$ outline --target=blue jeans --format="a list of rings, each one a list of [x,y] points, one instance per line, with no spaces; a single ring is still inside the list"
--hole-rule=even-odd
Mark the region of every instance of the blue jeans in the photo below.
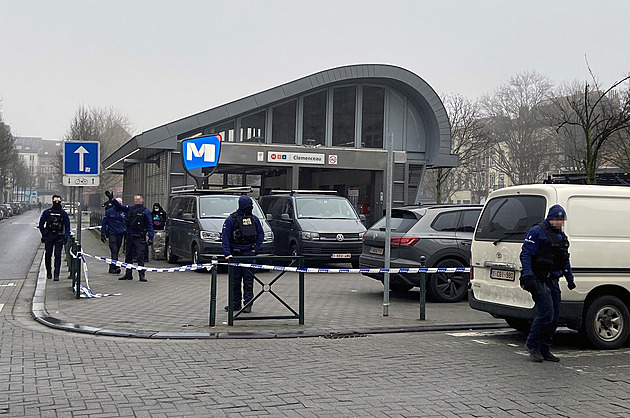
[[[529,349],[538,350],[544,353],[551,351],[552,339],[557,327],[560,313],[561,297],[561,293],[559,288],[558,279],[553,279],[542,284],[541,292],[532,295],[537,310],[537,314],[531,326],[529,334],[526,341],[526,345]]]

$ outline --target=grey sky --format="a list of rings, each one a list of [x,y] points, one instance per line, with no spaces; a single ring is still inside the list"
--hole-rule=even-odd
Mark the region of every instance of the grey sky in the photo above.
[[[0,0],[0,94],[3,118],[17,136],[63,137],[79,105],[113,107],[134,123],[134,134],[331,67],[361,63],[385,63],[401,66],[421,76],[441,95],[452,91],[473,99],[492,91],[511,76],[529,69],[549,76],[556,83],[588,78],[584,55],[604,86],[630,73],[630,56],[628,52],[630,1],[565,0],[561,1],[438,0],[392,1],[289,0],[279,1],[68,0],[60,1]]]

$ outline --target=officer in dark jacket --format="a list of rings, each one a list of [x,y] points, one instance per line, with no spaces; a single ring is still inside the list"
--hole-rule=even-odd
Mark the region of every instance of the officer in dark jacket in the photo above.
[[[572,290],[576,287],[569,259],[569,241],[562,230],[566,217],[566,211],[559,205],[554,205],[550,209],[545,220],[529,229],[525,237],[520,256],[522,266],[521,287],[531,293],[537,310],[537,314],[532,324],[526,342],[526,346],[529,352],[531,360],[535,362],[550,361],[556,362],[560,360],[551,353],[552,338],[558,325],[561,302],[561,292],[559,286],[559,277],[566,277],[568,289]]]
[[[51,258],[54,248],[54,253],[55,261],[54,266],[54,280],[58,282],[60,272],[62,247],[65,244],[70,233],[70,221],[66,212],[62,209],[61,202],[61,196],[57,195],[53,195],[52,200],[53,203],[51,208],[44,210],[40,218],[39,225],[39,229],[42,235],[41,242],[45,244],[45,263],[48,279],[53,278],[53,274],[51,271]]]
[[[111,259],[117,261],[119,252],[122,244],[126,226],[126,213],[113,208],[113,204],[111,204],[109,208],[106,210],[102,220],[101,231],[101,241],[105,243],[107,237],[109,240],[109,246]],[[121,268],[110,263],[108,273],[115,274],[121,274]],[[117,197],[116,201],[121,204],[123,199]]]
[[[143,267],[148,254],[148,249],[147,245],[152,245],[154,236],[154,232],[151,213],[144,205],[144,198],[142,194],[138,194],[134,195],[134,205],[123,205],[117,201],[112,199],[112,195],[109,191],[105,193],[113,203],[113,208],[118,211],[127,213],[126,228],[127,234],[125,263],[131,264],[135,255],[138,265]],[[118,280],[132,280],[132,269],[127,268],[125,274]],[[147,281],[145,271],[139,270],[139,280],[143,282]]]
[[[238,210],[227,217],[223,224],[222,233],[222,246],[225,258],[228,260],[233,256],[254,256],[259,252],[262,246],[264,237],[264,231],[261,223],[257,216],[252,214],[253,207],[253,203],[250,197],[243,195],[239,197],[238,206]],[[234,310],[240,310],[242,298],[244,302],[243,312],[249,313],[252,309],[253,289],[253,272],[247,268],[236,267],[234,271],[233,294],[233,302]],[[243,292],[241,295],[241,282],[242,280]],[[228,305],[224,309],[228,311]]]

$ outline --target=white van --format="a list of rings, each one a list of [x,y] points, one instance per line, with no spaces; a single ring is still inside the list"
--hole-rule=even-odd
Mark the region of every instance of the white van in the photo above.
[[[567,219],[564,230],[570,242],[570,259],[577,287],[574,291],[568,290],[565,279],[561,277],[562,303],[560,325],[581,331],[596,348],[613,349],[624,346],[630,331],[630,187],[536,184],[504,188],[491,193],[478,221],[471,247],[471,265],[469,303],[472,308],[487,312],[498,318],[504,318],[509,325],[520,330],[527,330],[535,315],[534,303],[529,293],[519,287],[519,281],[522,269],[519,257],[524,236],[531,226],[543,220],[552,205],[559,204],[566,209]]]

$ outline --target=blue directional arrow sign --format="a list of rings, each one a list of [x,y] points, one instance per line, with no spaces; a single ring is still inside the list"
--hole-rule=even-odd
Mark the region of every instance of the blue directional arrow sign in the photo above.
[[[100,143],[95,141],[69,141],[64,143],[63,162],[64,169],[63,174],[66,175],[98,176],[100,165]]]

